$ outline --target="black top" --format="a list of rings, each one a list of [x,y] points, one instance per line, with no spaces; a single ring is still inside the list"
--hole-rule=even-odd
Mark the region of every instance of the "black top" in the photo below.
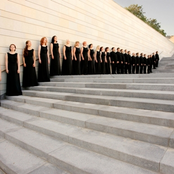
[[[80,55],[80,48],[75,47],[76,51],[75,49],[75,54],[78,61],[79,61]]]
[[[132,56],[132,64],[136,64],[136,57],[134,56]]]
[[[112,51],[110,54],[111,60],[112,62],[116,63],[117,61],[117,56],[116,52]]]
[[[118,60],[120,64],[121,63],[122,57],[121,53],[120,52],[116,52],[117,58],[117,62]]]
[[[140,64],[140,60],[139,56],[136,56],[136,63],[137,65]]]
[[[86,61],[88,60],[88,48],[87,47],[83,47],[83,56]]]
[[[90,49],[90,56],[92,59],[93,61],[94,59],[94,50],[92,49]]]

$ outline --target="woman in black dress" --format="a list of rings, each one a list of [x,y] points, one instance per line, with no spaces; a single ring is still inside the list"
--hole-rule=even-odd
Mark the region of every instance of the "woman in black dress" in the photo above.
[[[89,74],[95,74],[95,58],[94,54],[95,54],[93,47],[93,44],[91,44],[89,45],[88,56],[88,70]]]
[[[111,66],[110,68],[111,64],[111,60],[110,56],[109,47],[106,47],[105,49],[107,62],[106,63],[106,74],[111,74]]]
[[[96,72],[97,74],[101,74],[102,73],[101,66],[102,61],[101,57],[100,46],[97,46],[96,49],[95,53],[96,67]]]
[[[63,57],[64,55],[63,64],[63,74],[66,75],[71,75],[72,73],[72,65],[73,55],[73,51],[70,45],[70,41],[68,39],[66,42],[66,45],[64,45],[63,50]]]
[[[102,60],[102,74],[105,74],[106,72],[106,65],[105,64],[107,63],[106,54],[103,47],[100,47],[101,56]]]
[[[24,65],[23,72],[23,87],[37,86],[38,84],[36,76],[35,65],[35,53],[34,49],[31,48],[31,43],[30,41],[26,41],[26,45],[24,50],[23,53],[23,67]]]
[[[55,36],[52,37],[50,48],[51,50],[51,55],[50,70],[50,76],[59,75],[60,75],[60,60],[61,58],[60,49],[59,45],[57,41],[57,37]]]
[[[47,45],[47,41],[46,37],[43,37],[40,42],[39,48],[38,51],[39,64],[38,71],[38,81],[41,82],[49,82],[50,80],[48,68],[48,64],[50,63],[49,56],[49,51]]]
[[[73,66],[74,70],[74,74],[76,75],[80,75],[80,73],[81,69],[80,71],[81,66],[80,68],[81,59],[80,50],[79,43],[80,45],[79,41],[76,41],[73,49],[73,54],[74,60],[73,58],[74,61]]]
[[[19,54],[15,53],[16,49],[16,46],[13,44],[11,44],[9,48],[10,52],[8,53],[6,53],[6,64],[7,80],[6,91],[6,95],[11,96],[22,95],[22,91],[21,90],[19,74],[20,74],[20,63]]]
[[[83,47],[81,49],[81,59],[82,57],[81,64],[81,70],[82,74],[88,74],[88,50],[87,43],[85,40],[83,43]]]

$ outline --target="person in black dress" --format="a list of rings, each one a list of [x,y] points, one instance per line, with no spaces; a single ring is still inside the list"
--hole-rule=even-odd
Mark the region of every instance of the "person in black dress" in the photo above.
[[[152,59],[153,65],[153,69],[156,69],[156,62],[155,55],[156,54],[152,53]]]
[[[111,74],[111,61],[110,54],[109,47],[106,47],[105,49],[107,62],[106,65],[106,74]]]
[[[116,65],[117,73],[118,74],[120,74],[120,70],[121,68],[120,63],[121,65],[121,60],[122,58],[121,57],[120,48],[117,48],[117,53],[116,51],[117,59]]]
[[[146,69],[147,63],[146,53],[145,55],[144,53],[144,59],[143,57],[144,61],[144,74],[146,74],[146,71],[147,67]]]
[[[85,40],[83,43],[83,47],[81,49],[81,73],[84,74],[88,74],[88,50],[87,43]]]
[[[129,74],[131,74],[131,61],[132,63],[131,53],[132,52],[128,51],[127,58],[127,64],[128,62],[127,66]]]
[[[63,64],[63,69],[64,75],[71,75],[72,73],[72,66],[73,54],[73,50],[70,44],[70,42],[68,39],[66,42],[66,45],[64,45],[63,50],[63,57],[64,55]]]
[[[140,62],[139,53],[136,53],[136,74],[140,74],[139,73]]]
[[[80,45],[79,41],[76,41],[73,49],[73,55],[74,59],[72,60],[74,60],[73,64],[74,74],[76,75],[80,75],[81,71],[81,65],[80,67],[81,62],[81,58],[80,49],[79,45]]]
[[[156,67],[158,67],[159,61],[159,55],[157,50],[156,52],[156,56],[155,54],[156,62]]]
[[[128,66],[128,57],[127,50],[125,48],[124,52],[125,64],[124,62],[125,70],[125,74],[127,74]]]
[[[116,52],[115,47],[112,47],[112,50],[110,54],[111,60],[112,70],[112,74],[116,74],[116,66],[117,56],[115,50]]]
[[[106,54],[103,47],[100,47],[101,56],[102,62],[102,74],[105,74],[106,72],[106,65],[105,64],[107,63]]]
[[[136,60],[135,53],[132,53],[132,74],[134,74],[136,69]]]
[[[48,64],[50,63],[49,55],[49,51],[47,45],[47,41],[46,37],[43,37],[40,42],[40,44],[38,50],[39,65],[38,68],[38,82],[49,82],[50,80],[48,68]]]
[[[93,44],[91,44],[89,45],[88,56],[88,73],[91,74],[95,74],[95,53],[93,48]]]
[[[144,73],[143,72],[144,62],[143,53],[141,53],[140,56],[140,74]]]
[[[121,74],[125,73],[124,72],[124,65],[125,59],[123,49],[120,50],[121,58],[120,64]]]
[[[23,72],[23,87],[37,86],[38,84],[36,76],[35,65],[35,53],[34,49],[31,48],[31,43],[30,41],[26,41],[26,45],[24,50],[23,53],[23,67],[24,65]]]
[[[61,57],[59,43],[57,41],[57,37],[55,36],[53,36],[51,42],[50,47],[51,55],[50,70],[50,76],[59,75],[61,74],[60,69],[60,61]]]
[[[95,53],[96,67],[96,72],[97,74],[101,74],[102,72],[102,64],[101,66],[102,62],[100,48],[100,46],[97,46],[96,49]]]
[[[19,54],[15,53],[16,49],[16,46],[13,44],[11,44],[9,48],[10,52],[6,53],[6,68],[7,78],[6,91],[6,95],[11,96],[13,96],[22,95],[22,91],[21,90],[19,74],[20,74],[20,63]]]

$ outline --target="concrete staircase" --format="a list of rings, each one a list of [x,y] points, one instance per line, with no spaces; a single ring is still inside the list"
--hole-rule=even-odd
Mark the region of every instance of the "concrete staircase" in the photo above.
[[[125,174],[174,174],[174,73],[155,73],[144,75],[100,75],[78,76],[65,76],[53,77],[49,83],[42,83],[37,87],[32,87],[28,90],[23,90],[23,96],[9,97],[2,101],[2,106],[0,109],[0,167],[5,173],[29,174]]]

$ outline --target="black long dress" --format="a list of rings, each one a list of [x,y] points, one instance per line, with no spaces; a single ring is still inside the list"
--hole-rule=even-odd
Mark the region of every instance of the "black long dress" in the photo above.
[[[30,50],[28,50],[28,55],[26,56],[24,56],[26,65],[27,66],[23,68],[23,87],[37,86],[38,84],[37,80],[36,75],[35,67],[33,67],[34,60],[33,59],[33,55],[34,49]]]
[[[48,62],[47,49],[48,51],[47,46],[41,46],[40,56],[41,62],[40,64],[39,62],[38,71],[38,81],[41,82],[49,82],[50,80],[48,68]]]
[[[88,74],[88,48],[87,47],[83,47],[83,54],[82,52],[84,59],[83,61],[82,59],[82,74]]]
[[[94,51],[93,49],[90,49],[90,56],[92,60],[88,61],[88,73],[91,74],[95,74],[95,64]]]
[[[74,70],[75,71],[73,71],[75,75],[80,75],[80,70],[81,72],[80,67],[80,48],[75,47],[75,53],[77,60],[74,60],[73,66]]]
[[[63,70],[63,74],[66,75],[71,75],[72,73],[72,57],[71,46],[66,46],[65,44],[66,50],[65,49],[66,61],[64,57],[63,62],[63,68],[62,66]]]
[[[60,57],[58,49],[59,51],[59,44],[57,43],[52,43],[53,45],[53,53],[54,59],[51,58],[50,67],[50,75],[52,76],[56,75],[60,75]]]
[[[8,67],[9,73],[7,75],[7,80],[6,91],[6,95],[11,96],[23,95],[22,94],[21,88],[20,84],[20,80],[19,75],[17,72],[18,68],[17,61],[17,53],[13,54],[7,53],[8,59]]]
[[[105,74],[106,73],[105,60],[105,52],[102,52],[101,56],[102,58],[102,73]]]
[[[106,66],[106,73],[109,74],[111,73],[111,69],[110,64],[111,66],[110,61],[110,53],[108,51],[106,54],[107,61]]]
[[[102,73],[101,68],[101,55],[100,51],[97,51],[96,54],[97,63],[96,64],[96,72],[97,74],[101,74]]]

